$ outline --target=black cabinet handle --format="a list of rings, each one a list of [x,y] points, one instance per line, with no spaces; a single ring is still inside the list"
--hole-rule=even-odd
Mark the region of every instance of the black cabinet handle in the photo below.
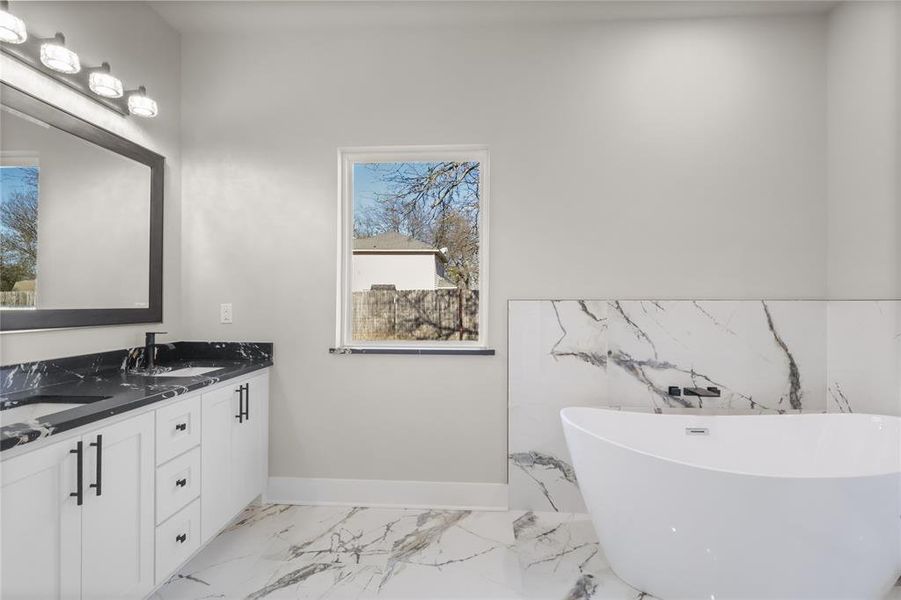
[[[249,421],[250,392],[249,394],[250,389],[249,382],[243,386],[245,390],[244,405],[244,419]]]
[[[235,391],[239,393],[239,413],[235,417],[240,422],[238,423],[243,423],[244,417],[243,403],[244,395],[244,387],[243,385],[238,388]]]
[[[187,539],[187,534],[182,534],[176,535],[176,542],[180,543],[184,543]]]
[[[102,434],[98,434],[96,437],[96,442],[91,442],[89,446],[96,447],[96,482],[88,486],[96,490],[96,496],[101,496],[102,492]]]
[[[70,497],[75,497],[77,500],[77,505],[80,506],[83,504],[83,441],[78,441],[75,449],[70,450],[70,453],[76,454],[77,458],[76,469],[77,471],[76,476],[77,480],[76,485],[76,491],[70,493]]]
[[[185,487],[187,483],[187,479],[186,478],[182,478],[175,481],[177,487]]]
[[[175,429],[178,431],[186,431],[187,427],[187,423],[178,423],[180,424],[176,424]]]

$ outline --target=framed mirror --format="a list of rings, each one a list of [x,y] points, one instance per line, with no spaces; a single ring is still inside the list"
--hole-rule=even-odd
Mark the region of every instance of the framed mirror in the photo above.
[[[162,320],[163,197],[164,157],[5,83],[0,83],[0,331],[157,322]]]

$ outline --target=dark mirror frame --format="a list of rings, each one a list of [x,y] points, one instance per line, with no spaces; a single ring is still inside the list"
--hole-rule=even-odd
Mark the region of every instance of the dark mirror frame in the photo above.
[[[4,82],[0,82],[0,104],[37,119],[65,132],[148,166],[151,171],[149,243],[150,247],[149,264],[148,308],[63,309],[0,310],[0,331],[4,331],[162,322],[163,305],[163,193],[165,158],[152,151],[31,95]]]

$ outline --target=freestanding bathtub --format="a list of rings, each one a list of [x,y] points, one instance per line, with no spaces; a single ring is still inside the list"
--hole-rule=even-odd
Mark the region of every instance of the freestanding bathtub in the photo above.
[[[855,414],[712,416],[665,415],[576,407],[563,409],[561,417],[579,484],[603,549],[614,572],[637,589],[666,600],[786,599],[874,599],[884,597],[901,573],[901,418]]]

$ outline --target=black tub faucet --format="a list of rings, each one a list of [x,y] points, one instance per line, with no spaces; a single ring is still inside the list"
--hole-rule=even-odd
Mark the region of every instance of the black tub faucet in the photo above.
[[[156,340],[156,335],[164,335],[168,332],[156,331],[146,332],[145,335],[144,362],[144,369],[147,371],[151,371],[155,368],[154,359]]]
[[[697,387],[687,387],[683,389],[683,393],[686,395],[701,397],[720,397],[721,393],[720,389],[716,387],[709,387],[705,388]]]

